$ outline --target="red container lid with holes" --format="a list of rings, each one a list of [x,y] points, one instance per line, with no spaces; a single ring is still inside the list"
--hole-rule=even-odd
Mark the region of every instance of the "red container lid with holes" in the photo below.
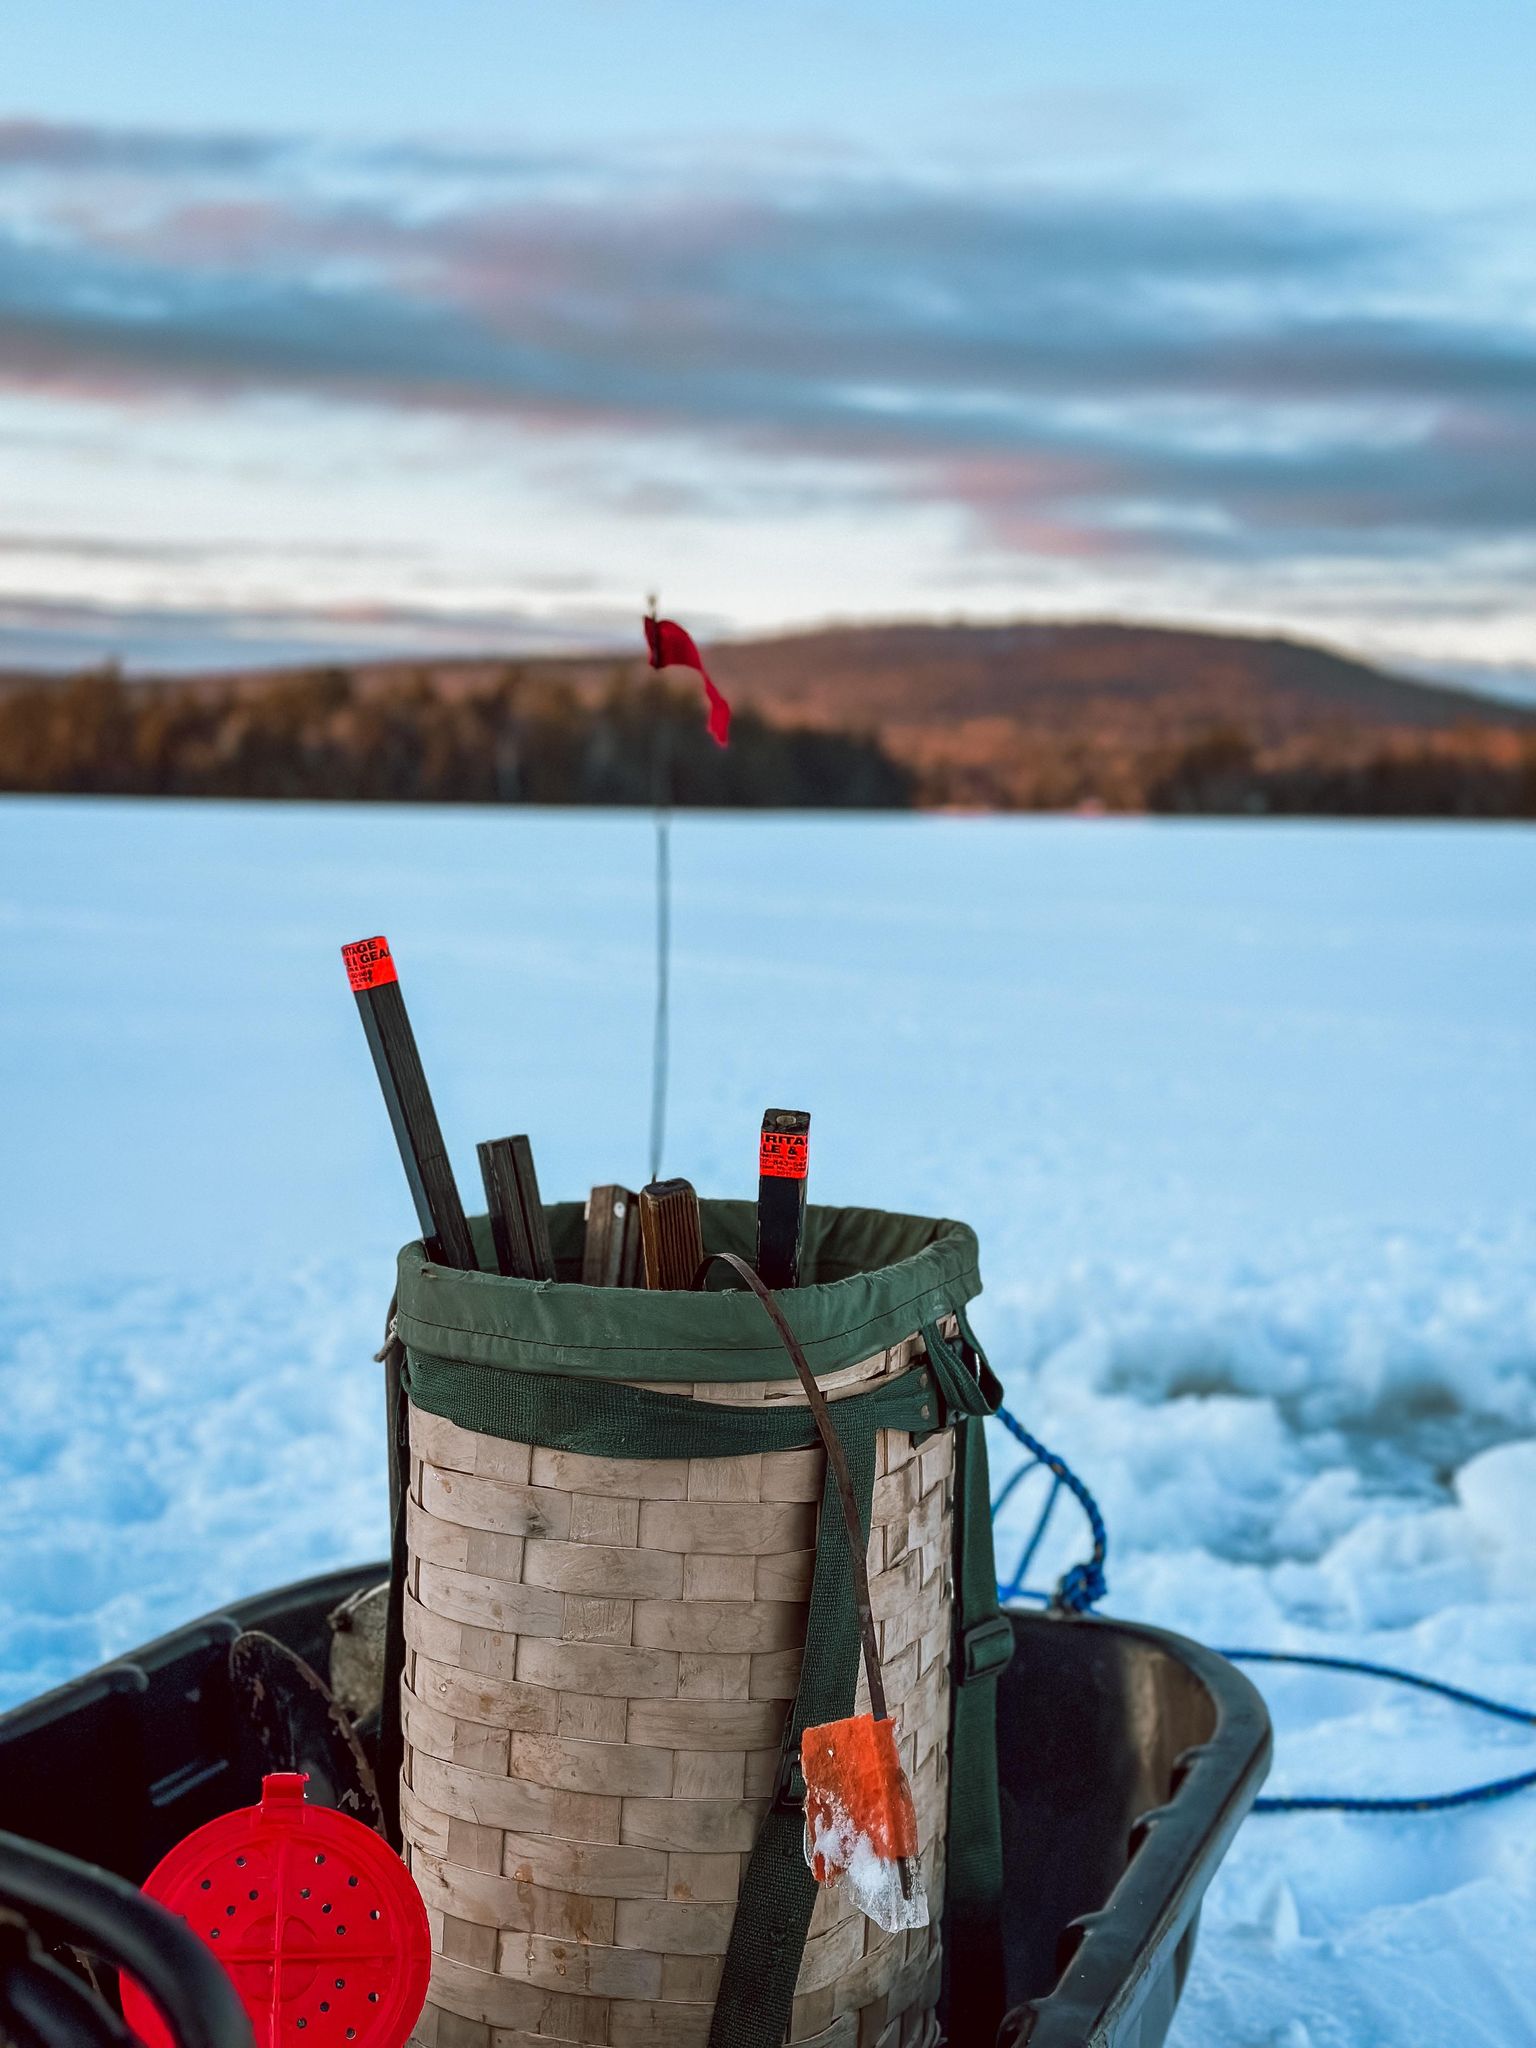
[[[219,1816],[190,1835],[161,1859],[142,1890],[184,1920],[226,1967],[251,2021],[258,2048],[402,2048],[424,2004],[430,1970],[430,1937],[425,1907],[411,1875],[378,1834],[348,1816],[304,1802],[302,1773],[266,1776],[260,1805]],[[127,1977],[122,1985],[124,2016],[147,2048],[174,2048],[173,2038],[146,1993]]]

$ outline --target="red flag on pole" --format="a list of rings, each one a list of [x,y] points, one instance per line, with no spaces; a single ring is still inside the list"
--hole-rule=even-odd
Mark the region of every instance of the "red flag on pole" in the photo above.
[[[731,706],[709,676],[703,660],[691,636],[673,621],[648,615],[643,619],[652,669],[674,666],[690,667],[701,676],[708,704],[707,726],[711,737],[721,747],[727,746],[731,719]]]

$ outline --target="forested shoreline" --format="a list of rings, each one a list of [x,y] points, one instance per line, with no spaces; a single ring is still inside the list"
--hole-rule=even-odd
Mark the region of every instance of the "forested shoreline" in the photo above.
[[[738,705],[729,749],[719,750],[705,734],[697,695],[623,663],[595,688],[545,669],[506,664],[451,686],[429,668],[363,676],[340,666],[227,679],[128,681],[113,670],[0,685],[0,790],[16,793],[500,804],[641,805],[663,794],[681,807],[1038,810],[1097,809],[1127,813],[1536,818],[1536,733],[1496,726],[1258,738],[1236,718],[1157,735],[989,728],[985,745],[942,747],[906,726],[893,735],[771,722],[751,705]]]
[[[646,804],[662,792],[680,806],[906,809],[915,800],[915,777],[870,738],[848,733],[771,726],[747,710],[737,713],[728,749],[717,748],[704,730],[696,693],[619,675],[595,702],[558,681],[530,680],[514,665],[477,687],[445,693],[428,674],[406,674],[363,688],[346,668],[312,669],[253,682],[132,683],[109,671],[0,692],[0,788],[15,792],[307,800],[580,805]]]

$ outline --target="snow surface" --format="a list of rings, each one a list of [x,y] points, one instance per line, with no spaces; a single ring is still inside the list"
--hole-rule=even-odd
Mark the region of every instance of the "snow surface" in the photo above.
[[[1112,1529],[1109,1608],[1226,1644],[1285,1645],[1378,1656],[1536,1706],[1536,834],[1513,828],[1048,820],[685,818],[676,823],[675,1081],[667,1165],[715,1192],[749,1194],[761,1106],[804,1101],[815,1111],[814,1195],[965,1216],[979,1228],[988,1287],[976,1316],[1019,1414],[1096,1487]],[[378,1339],[395,1244],[414,1227],[336,948],[380,929],[392,939],[463,1186],[475,1186],[474,1138],[527,1128],[551,1195],[645,1173],[652,924],[650,822],[641,816],[10,800],[0,806],[0,1071],[6,1143],[0,1332],[0,1699],[15,1700],[230,1596],[385,1547]],[[1213,1888],[1175,2037],[1179,2048],[1473,2048],[1536,2041],[1536,1795],[1485,1810],[1424,1819],[1255,1818]],[[1275,1789],[1427,1790],[1536,1765],[1536,1734],[1357,1680],[1259,1673],[1280,1727]],[[1039,1579],[1075,1554],[1077,1531],[1064,1510]]]

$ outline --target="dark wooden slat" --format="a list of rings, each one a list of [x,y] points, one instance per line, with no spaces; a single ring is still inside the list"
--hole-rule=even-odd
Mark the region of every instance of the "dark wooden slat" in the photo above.
[[[652,1183],[640,1192],[639,1204],[644,1284],[651,1289],[687,1290],[692,1287],[703,1258],[698,1198],[693,1186],[683,1178]]]
[[[532,1279],[536,1277],[532,1253],[521,1202],[511,1139],[505,1138],[478,1143],[477,1151],[495,1251],[497,1271],[504,1276]]]
[[[524,1134],[482,1142],[477,1147],[499,1272],[506,1276],[538,1280],[555,1278],[554,1263],[529,1140]]]
[[[555,1265],[530,1142],[526,1135],[517,1135],[510,1140],[520,1202],[530,1250],[534,1278],[554,1280]]]
[[[587,1206],[582,1273],[583,1284],[595,1286],[631,1286],[637,1284],[640,1244],[638,1196],[621,1185],[605,1184],[592,1187]]]

